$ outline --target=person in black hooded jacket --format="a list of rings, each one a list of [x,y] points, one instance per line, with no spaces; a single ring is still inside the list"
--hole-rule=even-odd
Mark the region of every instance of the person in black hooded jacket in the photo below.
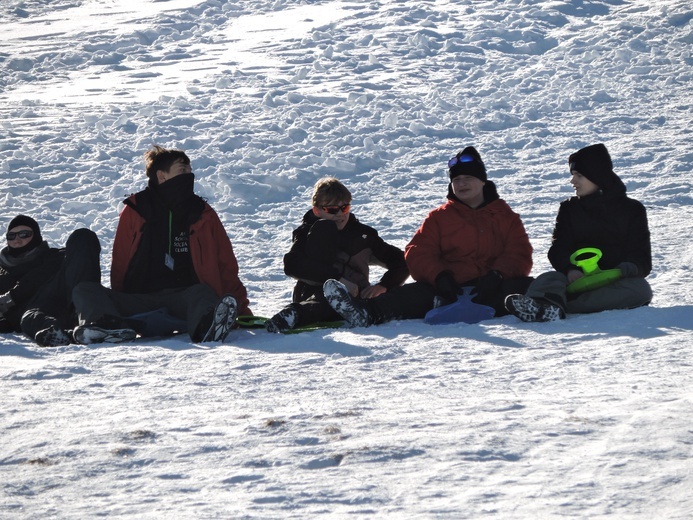
[[[73,341],[70,332],[77,322],[71,295],[74,286],[84,281],[99,282],[101,277],[100,262],[100,245],[95,233],[85,228],[74,231],[68,239],[65,248],[51,248],[43,238],[38,224],[33,218],[19,214],[10,222],[6,236],[8,245],[0,250],[0,332],[23,332],[40,346],[51,346],[68,345]]]
[[[542,274],[531,284],[525,295],[510,295],[506,300],[507,310],[524,321],[554,321],[565,317],[565,313],[588,313],[614,309],[633,308],[648,304],[652,297],[651,287],[645,279],[652,267],[650,236],[645,207],[638,201],[627,197],[625,184],[613,171],[612,161],[606,146],[600,143],[583,148],[569,156],[570,178],[577,195],[561,203],[553,232],[553,240],[547,256],[556,271]],[[605,286],[569,294],[566,287],[584,276],[583,271],[571,262],[571,255],[582,248],[597,248],[602,254],[598,266],[600,270],[620,269],[621,278]]]
[[[363,224],[350,212],[352,197],[348,189],[337,179],[328,177],[319,180],[314,187],[312,199],[312,208],[304,215],[302,223],[293,233],[293,242],[290,250],[284,257],[284,269],[286,274],[296,279],[291,303],[265,323],[268,332],[282,332],[316,322],[342,320],[341,316],[333,310],[323,295],[323,283],[329,279],[339,279],[354,297],[372,299],[402,284],[409,274],[402,250],[385,242],[372,227]],[[369,265],[378,265],[387,269],[379,281],[371,286],[369,279]]]

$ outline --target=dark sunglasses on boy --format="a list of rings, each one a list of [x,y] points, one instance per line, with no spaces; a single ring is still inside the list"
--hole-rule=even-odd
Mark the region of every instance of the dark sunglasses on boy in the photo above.
[[[345,204],[343,205],[321,206],[321,209],[329,214],[330,214],[334,215],[340,213],[338,212],[347,213],[350,209],[350,204]]]
[[[8,232],[6,236],[7,240],[11,241],[18,237],[23,239],[30,238],[33,236],[33,231],[29,230],[19,230],[21,231],[13,232]]]

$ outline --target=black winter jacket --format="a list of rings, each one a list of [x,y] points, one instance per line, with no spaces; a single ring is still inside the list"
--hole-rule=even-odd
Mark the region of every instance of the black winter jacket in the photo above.
[[[570,256],[578,249],[588,247],[599,248],[602,252],[599,268],[603,270],[615,268],[622,262],[632,262],[638,267],[638,276],[645,277],[650,273],[652,266],[650,235],[645,208],[641,203],[626,196],[626,187],[615,174],[611,173],[613,177],[608,188],[584,197],[573,197],[561,203],[553,233],[553,241],[548,253],[548,257],[553,267],[564,274],[577,267],[570,263]]]
[[[385,242],[378,234],[376,230],[359,222],[352,213],[343,230],[339,231],[334,223],[328,220],[321,220],[310,210],[304,215],[302,225],[294,230],[292,247],[284,257],[285,274],[298,280],[293,295],[293,302],[301,302],[322,291],[322,285],[328,279],[337,279],[344,278],[356,284],[361,289],[369,286],[369,266],[378,265],[387,269],[378,283],[388,289],[401,285],[408,278],[409,274],[402,250]]]
[[[0,294],[10,293],[15,305],[6,312],[0,321],[0,332],[20,331],[20,321],[23,314],[34,295],[49,281],[55,276],[61,267],[64,259],[64,249],[50,248],[46,241],[30,251],[18,257],[12,257],[6,254],[7,247],[0,251]]]

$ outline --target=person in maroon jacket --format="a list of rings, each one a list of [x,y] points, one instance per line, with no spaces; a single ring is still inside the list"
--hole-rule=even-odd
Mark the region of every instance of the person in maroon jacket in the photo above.
[[[528,287],[532,279],[528,277],[532,267],[532,247],[520,218],[498,195],[495,184],[487,178],[486,168],[477,150],[469,145],[448,162],[449,181],[447,202],[430,213],[405,249],[405,257],[411,276],[417,283],[408,284],[377,298],[368,301],[353,299],[337,280],[329,280],[324,286],[325,295],[333,307],[352,325],[366,326],[396,318],[422,318],[434,305],[434,300],[437,295],[441,304],[453,303],[465,287],[473,288],[473,302],[493,307],[497,317],[508,314],[503,303],[507,295],[523,291]]]
[[[237,314],[251,315],[246,289],[238,277],[238,265],[230,241],[218,216],[208,203],[194,193],[194,180],[190,160],[183,151],[155,146],[145,154],[146,172],[149,179],[148,188],[125,199],[114,241],[110,290],[97,283],[83,283],[74,288],[73,298],[81,324],[75,328],[74,337],[80,343],[118,342],[149,335],[146,320],[128,319],[163,309],[171,317],[184,323],[178,330],[188,330],[192,341],[222,341],[234,325]]]

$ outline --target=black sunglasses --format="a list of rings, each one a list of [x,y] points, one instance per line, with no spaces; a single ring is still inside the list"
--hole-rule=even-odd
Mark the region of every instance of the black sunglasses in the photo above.
[[[329,214],[333,215],[337,214],[341,211],[343,213],[347,213],[350,209],[350,204],[345,204],[343,205],[321,206],[321,209]]]
[[[11,241],[18,237],[24,239],[29,238],[33,236],[33,231],[29,230],[19,230],[21,231],[13,232],[8,232],[6,236],[7,240]]]

